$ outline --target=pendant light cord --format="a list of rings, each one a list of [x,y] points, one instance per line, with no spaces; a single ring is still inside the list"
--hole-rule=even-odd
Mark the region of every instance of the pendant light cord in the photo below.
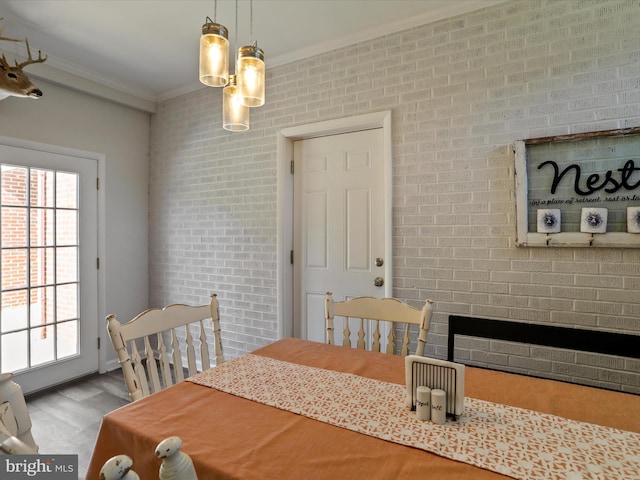
[[[237,68],[238,62],[238,57],[239,53],[237,37],[238,37],[238,0],[235,0],[235,29],[234,52],[235,52],[234,59],[234,73],[237,73],[238,67]]]

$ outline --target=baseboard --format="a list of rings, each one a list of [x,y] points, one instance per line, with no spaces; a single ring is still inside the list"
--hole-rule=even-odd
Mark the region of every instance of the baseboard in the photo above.
[[[114,359],[106,362],[105,369],[106,372],[109,372],[121,368],[117,360],[115,359]]]

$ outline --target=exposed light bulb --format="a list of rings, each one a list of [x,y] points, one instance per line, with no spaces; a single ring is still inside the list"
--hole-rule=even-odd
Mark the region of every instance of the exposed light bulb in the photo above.
[[[255,89],[258,77],[258,74],[254,66],[248,66],[244,71],[244,76],[243,80],[248,89],[254,90]]]

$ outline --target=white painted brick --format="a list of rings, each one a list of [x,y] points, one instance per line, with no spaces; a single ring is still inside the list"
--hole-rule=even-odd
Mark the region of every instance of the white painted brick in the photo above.
[[[508,365],[509,361],[509,357],[507,355],[497,354],[487,352],[477,349],[473,349],[470,351],[469,364],[471,365],[486,366],[490,365],[499,366],[503,366]]]
[[[599,315],[597,319],[597,326],[606,330],[631,331],[637,326],[637,321],[634,317],[637,313],[637,311],[629,311],[628,305],[623,308],[623,313],[626,317],[603,315]]]
[[[606,386],[607,385],[617,384],[621,385],[621,390],[636,393],[640,391],[640,385],[639,376],[632,371],[624,371],[616,370],[598,369],[598,379],[602,385]]]
[[[553,372],[558,374],[565,375],[572,377],[593,378],[597,378],[598,373],[597,369],[590,367],[573,364],[561,363],[555,363],[553,366]]]
[[[551,315],[549,311],[543,310],[537,310],[530,308],[517,308],[513,307],[509,309],[509,318],[515,321],[529,322],[540,323],[549,323]]]
[[[551,322],[563,325],[579,326],[588,327],[593,327],[597,326],[598,319],[598,315],[585,312],[564,311],[560,312],[554,311],[551,314]],[[581,303],[580,301],[575,303]]]
[[[581,353],[577,353],[577,362],[584,365],[589,365],[601,367],[614,370],[624,370],[625,366],[625,358],[607,355],[602,355]]]
[[[574,363],[576,360],[576,353],[572,351],[549,347],[537,346],[532,346],[530,353],[533,358],[537,358],[545,360],[555,361],[569,363]]]
[[[524,371],[529,374],[533,373],[539,375],[541,373],[552,372],[552,363],[541,359],[519,357],[517,356],[509,356],[509,371],[513,368],[519,369]]]
[[[438,357],[446,356],[446,324],[449,313],[640,333],[640,249],[515,248],[513,141],[526,138],[640,125],[640,11],[635,0],[539,2],[516,0],[421,26],[276,67],[267,67],[267,104],[251,112],[251,131],[231,134],[220,129],[220,90],[207,88],[162,102],[151,121],[150,210],[150,304],[159,305],[189,300],[205,301],[212,290],[219,294],[223,319],[223,337],[227,356],[233,357],[267,344],[277,337],[277,195],[276,134],[281,128],[389,109],[393,118],[393,177],[394,295],[417,303],[428,296],[438,299],[427,352]],[[530,356],[509,352],[490,352],[488,342],[470,340],[455,350],[457,356],[482,364],[639,393],[640,364],[612,364],[532,346]]]

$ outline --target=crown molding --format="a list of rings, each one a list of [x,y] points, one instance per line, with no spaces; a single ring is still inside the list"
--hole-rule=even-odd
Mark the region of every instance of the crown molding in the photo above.
[[[345,36],[317,44],[311,47],[302,48],[285,54],[269,58],[267,67],[275,67],[338,49],[343,48],[374,39],[438,21],[507,2],[510,0],[452,0],[443,5],[437,3],[437,7],[423,14],[384,24],[384,31],[380,25]]]
[[[152,93],[126,83],[101,75],[96,72],[48,54],[46,62],[30,65],[26,72],[29,77],[38,78],[70,89],[101,98],[132,108],[149,113],[156,113],[157,97]],[[25,45],[17,44],[14,48],[14,55],[24,57],[28,55]]]
[[[393,22],[385,23],[383,33],[379,25],[350,35],[323,42],[310,47],[303,48],[280,55],[267,58],[267,68],[273,68],[349,46],[420,26],[485,8],[508,2],[510,0],[454,0],[438,6],[430,11],[423,14]],[[189,84],[160,94],[157,99],[160,102],[207,87],[197,80]]]
[[[197,79],[192,82],[188,84],[162,93],[157,96],[157,102],[162,102],[183,95],[197,91],[201,89],[210,88],[203,84]]]

